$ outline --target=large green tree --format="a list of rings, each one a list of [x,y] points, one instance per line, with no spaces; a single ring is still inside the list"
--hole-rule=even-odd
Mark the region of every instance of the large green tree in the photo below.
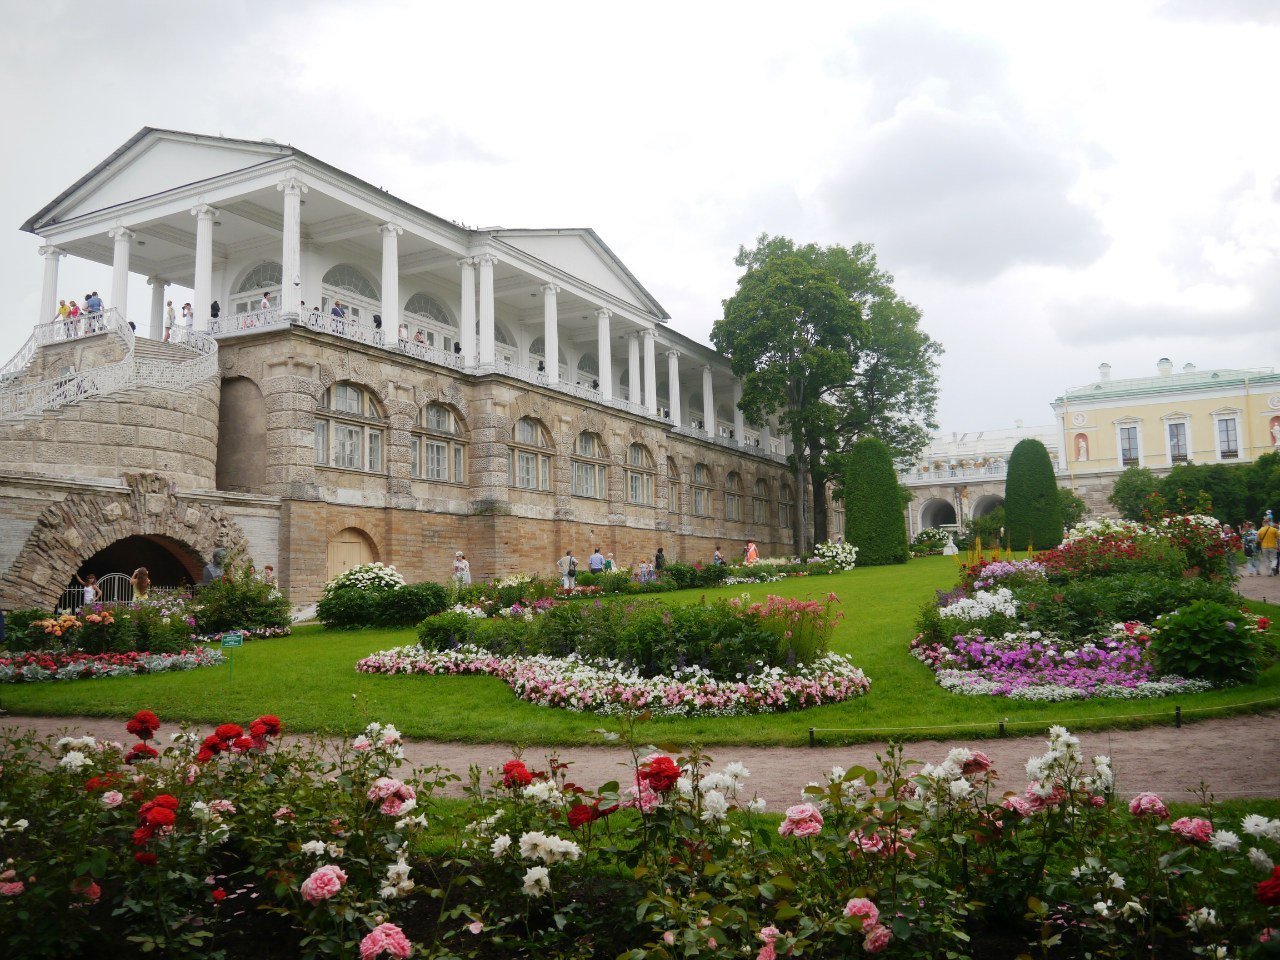
[[[864,437],[855,443],[848,456],[848,472],[844,479],[845,527],[846,541],[858,548],[857,563],[863,566],[907,562],[910,554],[899,484],[888,447],[876,437]]]
[[[1014,447],[1008,463],[1005,490],[1006,537],[1010,546],[1014,550],[1045,549],[1056,546],[1061,542],[1063,533],[1062,506],[1052,462],[1044,444],[1038,440],[1029,438],[1021,441]]]
[[[834,433],[836,409],[831,401],[834,390],[850,381],[864,327],[857,307],[830,274],[796,255],[773,256],[742,274],[735,295],[724,302],[724,316],[712,327],[713,344],[729,357],[732,370],[742,383],[741,411],[752,422],[762,422],[766,416],[777,412],[791,437],[795,456],[796,487],[795,540],[798,551],[807,552],[812,543],[803,493],[806,475],[814,490],[814,538],[825,538],[826,520],[827,439]]]
[[[1158,491],[1158,480],[1148,468],[1132,466],[1125,469],[1116,480],[1108,501],[1119,510],[1124,519],[1136,521],[1143,519],[1150,496]]]

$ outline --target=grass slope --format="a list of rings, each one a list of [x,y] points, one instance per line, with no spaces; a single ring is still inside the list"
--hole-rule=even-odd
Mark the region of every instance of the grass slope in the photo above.
[[[356,674],[354,661],[377,650],[414,641],[413,630],[328,631],[305,626],[289,638],[251,642],[236,652],[233,675],[225,667],[162,675],[0,686],[0,705],[14,713],[124,717],[145,706],[166,719],[208,723],[245,720],[266,711],[282,715],[292,730],[355,731],[372,719],[394,723],[409,737],[463,741],[544,744],[599,743],[595,730],[613,725],[608,719],[519,702],[503,681],[481,677],[385,677]],[[1077,728],[1170,723],[1175,702],[1191,720],[1193,707],[1227,707],[1208,716],[1247,711],[1249,701],[1280,697],[1280,666],[1274,666],[1253,686],[1157,700],[1077,702],[1042,704],[948,694],[937,686],[929,669],[908,654],[916,612],[935,590],[953,585],[956,569],[951,558],[929,557],[898,566],[864,568],[832,576],[797,578],[749,588],[754,596],[824,597],[829,591],[838,595],[845,617],[835,633],[834,650],[851,656],[873,681],[870,694],[852,701],[793,713],[747,717],[654,720],[646,729],[651,738],[719,744],[796,745],[807,741],[809,727],[829,728],[818,735],[823,744],[927,736],[968,737],[995,735],[994,723],[1008,719],[1010,732],[1033,733],[1056,721]],[[746,587],[661,594],[664,602],[685,603],[743,593]],[[1116,719],[1131,714],[1158,714],[1146,720]],[[1252,605],[1274,616],[1280,608]],[[886,728],[921,728],[895,734]]]

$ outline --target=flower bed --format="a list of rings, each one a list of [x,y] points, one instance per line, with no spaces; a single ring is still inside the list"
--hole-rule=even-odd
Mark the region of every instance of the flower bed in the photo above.
[[[731,681],[719,680],[706,671],[694,666],[669,675],[643,676],[636,670],[611,661],[592,661],[573,656],[563,658],[502,656],[472,645],[445,651],[434,651],[415,645],[378,652],[357,662],[358,672],[393,675],[489,675],[505,680],[519,698],[538,705],[606,714],[644,709],[661,716],[735,715],[793,710],[851,699],[867,692],[871,684],[862,671],[841,655],[830,654],[790,670],[761,667],[760,672]]]
[[[291,627],[261,627],[240,631],[226,631],[202,635],[198,635],[191,637],[194,642],[205,644],[220,644],[226,633],[235,632],[243,634],[244,638],[253,640],[260,639],[267,639],[290,636],[292,632]]]
[[[35,682],[121,676],[193,669],[222,663],[224,659],[219,650],[197,648],[173,653],[154,654],[133,652],[100,654],[49,652],[29,652],[0,657],[0,682]]]
[[[920,766],[892,747],[874,769],[836,767],[775,815],[753,791],[751,773],[741,762],[715,763],[695,748],[681,755],[640,747],[643,729],[623,723],[620,736],[630,757],[619,780],[592,787],[570,781],[571,763],[516,755],[494,770],[474,769],[463,800],[442,803],[436,793],[455,776],[431,767],[405,775],[399,732],[378,722],[346,741],[283,743],[277,716],[159,739],[160,718],[143,709],[125,727],[139,741],[130,747],[86,737],[0,736],[0,827],[6,860],[0,864],[0,939],[7,955],[37,960],[90,955],[243,960],[441,957],[840,957],[882,954],[907,960],[1015,957],[1250,957],[1270,955],[1280,907],[1280,821],[1255,812],[1229,813],[1210,798],[1179,817],[1153,792],[1118,800],[1110,758],[1085,759],[1077,739],[1058,726],[1007,789],[983,752],[961,747]]]

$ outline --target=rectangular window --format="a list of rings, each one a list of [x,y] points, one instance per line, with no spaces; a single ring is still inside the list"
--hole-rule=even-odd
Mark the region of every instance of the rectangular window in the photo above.
[[[545,490],[550,490],[551,486],[550,481],[550,456],[539,456],[540,478],[540,489]]]
[[[425,460],[425,478],[429,480],[442,481],[448,481],[448,457],[447,444],[427,441],[424,448]]]
[[[765,509],[765,501],[758,499],[753,499],[753,523],[760,524],[764,523]]]
[[[573,463],[573,494],[576,496],[602,499],[606,496],[605,483],[605,468],[601,465],[577,462]]]
[[[452,480],[456,483],[463,483],[465,479],[464,460],[463,446],[456,444],[453,448],[453,471]]]
[[[382,432],[378,430],[368,430],[368,470],[372,472],[382,472]]]
[[[628,472],[629,502],[637,504],[652,504],[652,476],[646,473],[634,472]]]
[[[1238,459],[1239,451],[1236,418],[1225,418],[1218,420],[1219,455],[1221,459]]]
[[[699,488],[695,487],[693,491],[693,511],[696,516],[711,516],[711,498],[710,491],[704,488]]]
[[[1171,423],[1168,428],[1169,432],[1169,445],[1171,461],[1175,463],[1186,463],[1188,459],[1188,452],[1187,429],[1185,423]]]
[[[1121,452],[1122,466],[1128,466],[1139,465],[1138,426],[1122,426],[1120,430]]]
[[[411,436],[409,441],[410,461],[410,471],[412,479],[422,479],[421,449],[421,442],[419,437],[415,436]]]
[[[521,451],[517,453],[515,463],[514,480],[517,487],[528,489],[537,489],[538,483],[538,455]]]
[[[792,522],[791,512],[792,510],[792,504],[783,500],[779,505],[779,524],[782,529],[790,529]]]
[[[315,463],[319,465],[328,465],[328,422],[324,420],[315,420],[314,425],[314,441]]]
[[[334,431],[335,439],[334,466],[352,469],[360,469],[362,465],[361,454],[362,428],[343,424],[334,424]]]
[[[358,415],[362,414],[362,395],[357,388],[344,384],[339,384],[332,387],[331,406],[334,410]]]
[[[725,503],[726,519],[730,521],[737,521],[741,520],[740,509],[741,498],[735,494],[725,494]]]

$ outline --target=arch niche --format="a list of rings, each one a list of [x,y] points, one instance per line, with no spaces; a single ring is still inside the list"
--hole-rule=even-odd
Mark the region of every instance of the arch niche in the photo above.
[[[330,580],[345,571],[359,565],[373,562],[379,559],[376,544],[367,533],[356,527],[347,527],[334,534],[328,541],[326,580]]]
[[[171,556],[158,555],[171,575],[198,575],[216,548],[223,548],[252,564],[248,542],[241,527],[224,510],[201,501],[180,496],[168,478],[153,472],[125,474],[125,490],[73,494],[43,510],[11,566],[0,579],[0,603],[9,608],[53,608],[64,586],[90,561],[95,563],[100,554],[114,549],[122,563],[142,549],[163,548]]]
[[[1004,497],[994,494],[988,494],[978,498],[973,504],[971,516],[974,520],[988,515],[996,509],[1004,505]]]
[[[254,381],[244,377],[231,377],[222,379],[219,410],[219,426],[216,468],[216,486],[218,490],[248,493],[261,492],[265,484],[266,466],[266,408],[261,390]]]
[[[922,529],[937,527],[944,528],[957,526],[957,515],[953,504],[946,500],[940,499],[931,499],[922,505],[920,513],[920,523]]]

